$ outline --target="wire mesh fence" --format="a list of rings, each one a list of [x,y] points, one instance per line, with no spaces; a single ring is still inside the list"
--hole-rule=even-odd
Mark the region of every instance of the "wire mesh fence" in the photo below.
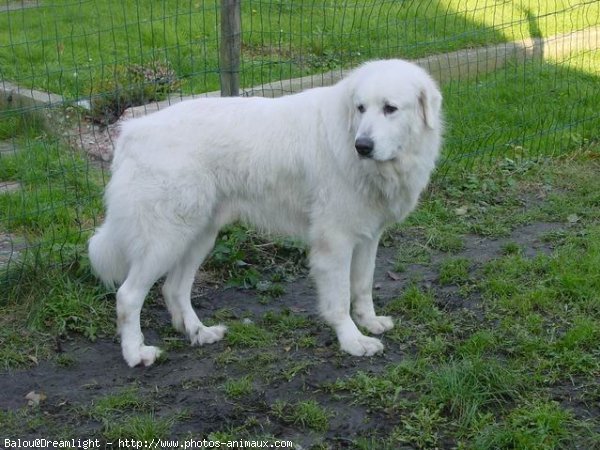
[[[355,0],[240,0],[239,65],[228,69],[236,78],[241,95],[275,96],[334,82],[348,70],[367,59],[395,57],[416,60],[438,78],[445,96],[446,142],[440,172],[508,158],[512,160],[565,153],[594,143],[600,134],[600,3],[595,0],[496,1],[492,0]],[[6,296],[28,269],[77,260],[87,236],[103,213],[101,198],[107,175],[105,164],[109,161],[120,121],[195,95],[217,95],[224,62],[218,58],[225,42],[221,28],[222,2],[214,0],[180,0],[165,2],[90,0],[3,0],[0,4],[0,283]]]

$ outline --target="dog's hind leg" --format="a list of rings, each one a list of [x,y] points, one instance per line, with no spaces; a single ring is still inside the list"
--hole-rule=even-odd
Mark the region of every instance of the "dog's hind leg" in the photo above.
[[[191,304],[191,290],[197,270],[213,247],[218,231],[206,231],[195,239],[183,256],[168,274],[162,289],[167,307],[171,315],[174,328],[188,335],[192,345],[200,345],[215,342],[223,338],[227,328],[223,325],[204,326],[196,314]]]
[[[140,319],[141,311],[146,295],[154,283],[162,274],[158,273],[155,266],[151,263],[142,262],[131,266],[128,276],[117,292],[117,323],[120,336],[123,356],[128,365],[132,367],[142,364],[146,366],[151,365],[160,354],[158,347],[144,345],[144,339],[141,329]]]
[[[374,268],[379,238],[371,240],[359,243],[355,248],[352,256],[351,277],[351,288],[353,308],[353,316],[358,324],[364,327],[372,333],[380,334],[394,327],[392,317],[384,316],[377,316],[374,309],[372,293]]]

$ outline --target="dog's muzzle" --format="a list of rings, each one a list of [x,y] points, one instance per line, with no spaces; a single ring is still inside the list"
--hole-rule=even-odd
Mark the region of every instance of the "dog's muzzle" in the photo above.
[[[374,141],[370,137],[360,136],[355,141],[355,146],[356,150],[361,157],[369,157],[372,155],[374,147]]]

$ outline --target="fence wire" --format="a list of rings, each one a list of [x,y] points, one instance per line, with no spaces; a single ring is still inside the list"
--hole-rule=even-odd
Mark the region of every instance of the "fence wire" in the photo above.
[[[505,159],[512,160],[560,154],[594,144],[600,133],[600,3],[596,0],[497,1],[493,0],[322,0],[241,0],[241,51],[238,72],[242,95],[280,95],[333,82],[354,66],[368,59],[394,57],[414,60],[429,69],[439,81],[445,95],[446,141],[441,165],[442,171]],[[101,195],[120,119],[150,112],[160,106],[194,95],[219,95],[220,2],[213,0],[176,0],[167,2],[92,0],[3,0],[0,4],[0,287],[5,297],[30,268],[42,269],[49,264],[80,264],[79,256],[91,229],[102,217]]]

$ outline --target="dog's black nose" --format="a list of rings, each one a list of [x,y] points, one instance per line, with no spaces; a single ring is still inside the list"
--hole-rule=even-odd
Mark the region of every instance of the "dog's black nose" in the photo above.
[[[355,147],[359,155],[367,157],[371,154],[374,148],[374,142],[371,138],[367,137],[358,137],[355,142]]]

